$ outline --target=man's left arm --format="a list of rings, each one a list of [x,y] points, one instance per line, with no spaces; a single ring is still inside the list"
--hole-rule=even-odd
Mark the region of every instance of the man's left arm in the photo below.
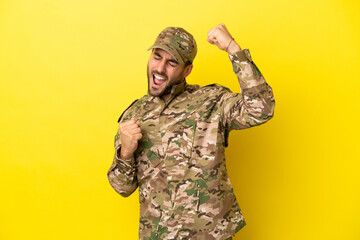
[[[223,111],[226,127],[228,130],[235,129],[242,129],[262,124],[273,117],[275,103],[272,88],[268,85],[263,76],[251,59],[250,53],[247,49],[243,50],[240,47],[231,36],[223,23],[208,31],[208,41],[228,53],[235,73],[237,76],[241,90],[241,94],[229,92],[223,95],[221,99],[221,104]]]

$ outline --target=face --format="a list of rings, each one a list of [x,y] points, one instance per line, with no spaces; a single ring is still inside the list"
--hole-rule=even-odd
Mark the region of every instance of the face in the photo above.
[[[148,76],[148,90],[150,95],[157,96],[161,96],[164,100],[169,96],[173,85],[181,83],[190,73],[192,69],[192,65],[186,66],[177,62],[167,51],[160,49],[154,49],[149,59],[147,72]]]

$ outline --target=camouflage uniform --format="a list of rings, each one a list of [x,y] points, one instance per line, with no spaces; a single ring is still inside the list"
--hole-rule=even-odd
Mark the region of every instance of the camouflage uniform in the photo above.
[[[261,124],[269,120],[273,116],[274,106],[274,99],[271,88],[266,82],[260,72],[252,61],[248,50],[242,50],[229,56],[241,88],[241,93],[232,93],[229,89],[216,84],[202,87],[197,85],[189,85],[185,81],[177,85],[173,86],[170,97],[164,102],[160,97],[155,97],[148,94],[138,100],[126,110],[119,121],[124,122],[133,118],[141,123],[143,137],[139,142],[139,146],[131,160],[120,159],[119,155],[121,144],[118,132],[115,138],[115,154],[113,162],[108,172],[108,178],[113,188],[125,198],[131,194],[139,187],[140,216],[139,233],[139,239],[190,239],[198,240],[225,239],[229,238],[244,226],[245,222],[232,188],[226,168],[225,157],[225,148],[230,130],[247,128]]]

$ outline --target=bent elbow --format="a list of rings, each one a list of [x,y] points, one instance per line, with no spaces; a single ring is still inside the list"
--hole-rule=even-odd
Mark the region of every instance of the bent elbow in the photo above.
[[[108,180],[113,189],[123,197],[127,197],[131,195],[137,188],[137,181],[136,177],[130,181],[128,180],[130,179],[120,179],[116,178],[113,174],[109,173],[108,174]]]
[[[131,194],[132,196],[132,193],[136,190],[134,190],[130,192],[125,191],[121,192],[117,192],[123,197],[126,198],[130,196]]]
[[[275,105],[275,101],[273,97],[273,95],[270,100],[266,102],[268,103],[264,105],[265,107],[263,109],[263,113],[262,111],[261,117],[264,121],[264,122],[268,121],[273,118],[274,114]]]

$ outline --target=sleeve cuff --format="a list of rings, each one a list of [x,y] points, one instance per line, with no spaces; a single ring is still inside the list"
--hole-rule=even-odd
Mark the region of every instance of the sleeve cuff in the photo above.
[[[132,167],[134,162],[134,158],[133,156],[129,159],[124,159],[120,157],[121,145],[119,145],[116,149],[115,159],[116,159],[117,164],[126,165],[129,167]]]
[[[250,53],[249,49],[243,49],[239,51],[234,53],[234,54],[229,55],[229,56],[231,60],[232,61],[236,61],[240,62],[247,61],[252,62],[251,54]]]

